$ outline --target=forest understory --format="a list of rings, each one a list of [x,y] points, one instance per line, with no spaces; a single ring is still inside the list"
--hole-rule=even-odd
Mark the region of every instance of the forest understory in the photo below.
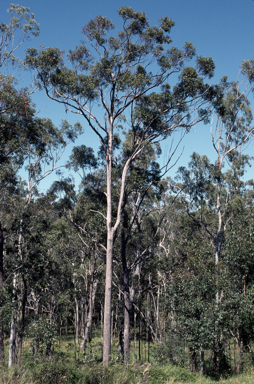
[[[135,383],[211,383],[215,381],[229,383],[254,383],[254,182],[247,171],[254,161],[251,149],[254,131],[251,98],[254,88],[254,60],[242,61],[236,81],[224,76],[215,84],[211,83],[216,68],[212,58],[198,55],[194,46],[187,41],[181,50],[171,45],[170,33],[175,23],[165,15],[156,26],[151,26],[145,14],[124,6],[117,10],[123,29],[115,34],[113,23],[106,17],[98,16],[83,26],[81,44],[66,54],[57,47],[26,48],[22,60],[16,57],[16,50],[39,34],[39,27],[28,7],[11,4],[9,24],[0,23],[0,237],[0,383],[82,383],[86,384]],[[213,157],[197,153],[196,147],[184,166],[177,167],[177,151],[183,139],[198,124],[208,131]],[[57,128],[49,118],[40,118],[32,98],[35,92],[43,92],[50,102],[63,106],[63,113],[72,113],[80,119],[74,125],[63,119]],[[30,73],[32,84],[22,89],[10,70]],[[98,148],[87,147],[85,129],[94,133],[99,141]],[[170,145],[163,165],[160,159],[163,140]],[[41,186],[51,174],[55,180],[42,193]],[[69,155],[63,160],[64,149],[69,150]],[[177,144],[173,139],[175,134],[179,139]]]

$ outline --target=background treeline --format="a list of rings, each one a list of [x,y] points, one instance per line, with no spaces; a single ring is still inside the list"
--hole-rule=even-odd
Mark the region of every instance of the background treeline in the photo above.
[[[252,89],[254,61],[243,62],[237,80],[231,82],[225,77],[216,85],[209,85],[205,79],[213,75],[213,59],[199,57],[189,42],[182,51],[175,48],[163,52],[163,45],[170,44],[169,34],[173,21],[163,17],[159,28],[149,26],[145,15],[123,6],[119,11],[125,27],[118,39],[104,37],[112,27],[108,19],[99,17],[84,27],[83,32],[97,52],[93,60],[84,45],[68,53],[73,69],[63,63],[62,53],[56,49],[29,50],[24,64],[13,56],[12,36],[18,28],[21,42],[38,33],[38,26],[26,7],[11,6],[11,24],[0,24],[1,39],[0,74],[0,194],[1,201],[0,260],[0,361],[11,366],[26,360],[66,358],[62,344],[72,335],[71,349],[76,362],[84,363],[115,360],[126,364],[134,360],[142,362],[167,362],[203,374],[218,376],[224,373],[240,373],[246,364],[252,365],[254,329],[253,305],[254,291],[254,243],[253,180],[246,181],[245,171],[253,160],[247,149],[253,134],[251,106],[248,97]],[[5,72],[6,64],[16,66],[27,65],[37,72],[37,85],[55,100],[82,114],[90,128],[100,137],[101,145],[98,152],[83,145],[75,146],[65,166],[65,174],[58,167],[64,148],[76,139],[83,129],[80,124],[70,125],[66,120],[58,128],[48,119],[38,117],[31,100],[31,89],[19,89],[14,78]],[[177,128],[187,132],[198,122],[211,123],[211,141],[214,147],[215,161],[194,152],[188,165],[179,168],[175,178],[165,177],[174,160],[174,147],[167,165],[160,167],[160,140],[168,139]],[[46,193],[40,193],[40,182],[53,172],[58,172],[59,176]],[[100,102],[105,113],[105,126],[101,124],[88,105]],[[152,57],[159,68],[155,75],[147,71],[144,62]],[[78,173],[82,181],[78,189],[71,177],[65,178],[66,173]],[[179,78],[172,90],[168,83],[168,76],[178,72]],[[185,61],[196,58],[196,67],[185,67]],[[20,179],[18,171],[25,164],[26,180]]]

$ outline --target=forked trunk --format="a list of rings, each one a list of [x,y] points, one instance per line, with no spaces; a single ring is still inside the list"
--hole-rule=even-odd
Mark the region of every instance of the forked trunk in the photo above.
[[[111,311],[112,289],[112,282],[113,272],[112,268],[113,264],[113,253],[114,235],[120,223],[121,217],[125,184],[126,178],[131,161],[131,157],[126,163],[123,170],[122,175],[120,193],[117,210],[117,216],[114,226],[112,222],[112,167],[113,145],[113,126],[114,122],[113,117],[113,109],[110,118],[110,127],[108,137],[108,149],[106,158],[107,166],[107,229],[107,241],[106,264],[105,292],[104,311],[104,338],[103,361],[104,365],[108,364],[110,360],[111,350]],[[114,86],[111,93],[114,100]]]

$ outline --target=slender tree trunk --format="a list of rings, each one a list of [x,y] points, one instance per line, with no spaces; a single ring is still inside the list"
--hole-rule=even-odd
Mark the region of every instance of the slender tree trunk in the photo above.
[[[125,288],[124,293],[124,364],[128,364],[130,359],[130,316],[131,306],[130,302],[129,281],[129,271],[127,268],[124,274],[124,284]]]
[[[90,343],[92,340],[92,330],[93,322],[92,322],[94,306],[96,294],[98,283],[99,282],[97,278],[93,280],[92,290],[92,294],[90,300],[91,300],[90,305],[89,319],[88,328],[88,339]]]
[[[78,344],[79,342],[79,307],[77,298],[75,296],[75,343]]]
[[[13,310],[11,324],[10,336],[9,353],[9,367],[10,367],[14,364],[15,356],[15,337],[17,325],[16,323],[17,319],[17,310],[16,306],[17,294],[17,276],[15,272],[13,280]],[[22,211],[19,227],[18,248],[18,254],[20,262],[23,263],[23,245],[24,229],[23,225],[24,217],[25,212],[31,200],[31,190],[27,191],[26,201]]]
[[[109,119],[110,126],[108,136],[108,149],[106,158],[107,180],[107,219],[106,217],[107,225],[107,241],[106,264],[105,292],[104,311],[104,339],[103,360],[104,366],[109,364],[111,352],[111,311],[112,289],[113,267],[113,251],[114,235],[120,223],[123,204],[124,191],[126,178],[130,164],[132,160],[130,157],[127,162],[126,161],[122,174],[120,195],[117,210],[117,216],[115,224],[112,223],[112,167],[113,145],[113,129],[114,121],[113,117],[114,109],[114,95],[115,89],[113,86],[111,94],[111,115]]]
[[[75,343],[78,344],[79,342],[79,306],[78,301],[76,295],[75,296],[75,319],[74,323],[75,329]],[[77,290],[75,278],[73,280],[74,290],[75,288],[75,292],[77,295]],[[75,273],[74,274],[75,276]]]
[[[15,343],[16,323],[16,318],[17,314],[16,309],[16,300],[17,280],[17,276],[15,272],[13,279],[13,306],[11,323],[10,332],[9,352],[9,367],[10,367],[14,364],[15,360]]]
[[[104,322],[103,315],[104,313],[103,304],[101,301],[101,361],[103,361],[103,326]]]
[[[103,361],[106,366],[109,362],[111,357],[111,311],[112,289],[112,275],[113,277],[112,269],[113,247],[113,232],[112,227],[109,234],[108,233],[107,250],[106,275],[105,286],[105,290],[104,313],[104,340]]]
[[[137,315],[135,310],[134,313],[134,356],[136,361],[137,359],[137,334],[136,323],[136,319]]]
[[[158,339],[158,337],[161,341],[161,336],[159,319],[160,319],[159,312],[160,295],[160,285],[158,285],[157,298],[157,308],[155,308],[156,310],[156,339]]]
[[[1,226],[1,222],[0,224],[0,295],[1,297],[1,292],[3,289],[3,240],[4,242],[3,232]],[[4,363],[4,343],[3,330],[2,319],[0,315],[0,365]]]
[[[16,331],[16,313],[15,311],[12,315],[11,325],[10,332],[10,336],[9,353],[9,367],[11,367],[15,362],[15,341]]]
[[[204,351],[201,347],[200,352],[200,374],[203,375],[204,373]]]
[[[147,296],[147,308],[146,312],[147,316],[146,327],[146,336],[147,354],[147,360],[149,363],[149,341],[150,337],[149,326],[151,323],[151,316],[150,307],[151,303],[150,298],[150,294],[148,291]],[[150,274],[149,276],[149,286],[150,284]]]
[[[82,341],[81,342],[80,348],[82,348],[82,344],[84,339],[85,331],[85,322],[84,307],[84,303],[85,299],[82,295],[81,300],[80,308],[81,312],[80,327],[80,333]]]
[[[130,355],[130,315],[131,307],[130,298],[129,275],[129,270],[127,266],[126,253],[126,241],[125,236],[124,229],[122,226],[121,237],[121,251],[123,271],[124,297],[124,333],[123,337],[124,345],[124,364],[128,364],[129,363]]]
[[[191,370],[194,374],[196,371],[196,351],[193,351],[191,357]]]
[[[94,305],[97,287],[98,281],[96,278],[94,281],[92,277],[91,279],[91,283],[89,289],[89,305],[88,314],[85,323],[84,336],[81,344],[80,349],[82,349],[85,356],[86,351],[87,341],[91,342],[92,336],[92,318]]]
[[[19,325],[18,334],[18,363],[20,366],[21,360],[22,351],[23,339],[25,324],[25,308],[27,300],[27,286],[24,276],[23,279],[23,295],[21,313],[21,320]]]
[[[113,141],[113,119],[111,116],[110,127],[109,139],[108,146],[108,151],[106,160],[107,174],[107,241],[106,264],[105,293],[104,304],[104,337],[103,360],[103,364],[108,366],[111,356],[111,307],[112,293],[113,263],[113,245],[114,229],[112,225],[112,163]]]
[[[139,343],[139,361],[141,361],[141,295],[140,290],[141,292],[140,279],[140,273],[139,275],[139,291],[138,304],[139,316],[138,321],[139,319],[139,341],[138,339]]]
[[[37,330],[39,314],[39,303],[40,297],[38,296],[33,292],[31,292],[31,294],[34,300],[34,327],[35,331]],[[33,356],[36,358],[38,356],[39,348],[39,340],[35,332],[33,343]]]
[[[65,326],[65,335],[68,336],[68,319],[67,315],[66,315]],[[66,305],[66,314],[68,313],[68,308]]]

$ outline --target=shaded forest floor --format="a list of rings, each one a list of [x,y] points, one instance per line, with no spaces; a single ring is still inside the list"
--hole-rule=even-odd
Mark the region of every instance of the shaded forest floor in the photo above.
[[[14,366],[10,369],[4,368],[0,370],[0,384],[55,384],[59,383],[76,384],[159,384],[186,383],[209,384],[221,383],[236,384],[254,384],[254,371],[250,371],[241,375],[215,381],[211,379],[192,374],[185,369],[168,365],[163,366],[159,365],[145,364],[141,365],[133,364],[127,367],[114,363],[105,368],[100,364],[85,366],[65,363],[64,361],[46,361],[42,362],[26,364],[19,367]]]
[[[22,361],[20,366],[14,365],[11,369],[7,368],[8,355],[8,340],[5,341],[5,359],[6,365],[0,369],[0,384],[55,384],[59,383],[74,384],[163,384],[182,383],[213,384],[217,383],[240,384],[254,384],[254,369],[250,364],[246,365],[245,371],[242,375],[223,377],[217,380],[207,377],[193,374],[186,368],[181,368],[168,363],[160,364],[155,362],[152,352],[152,345],[149,355],[150,363],[144,362],[148,355],[148,346],[143,342],[141,352],[142,361],[136,361],[132,355],[132,363],[128,366],[124,366],[119,359],[117,351],[117,343],[113,344],[112,353],[112,361],[107,368],[103,367],[101,360],[101,341],[99,337],[95,337],[92,342],[88,345],[86,357],[83,356],[75,342],[73,335],[63,336],[60,341],[55,342],[52,351],[52,356],[45,356],[45,345],[41,345],[40,353],[36,360],[32,355],[32,341],[27,338],[24,342],[22,357]]]

